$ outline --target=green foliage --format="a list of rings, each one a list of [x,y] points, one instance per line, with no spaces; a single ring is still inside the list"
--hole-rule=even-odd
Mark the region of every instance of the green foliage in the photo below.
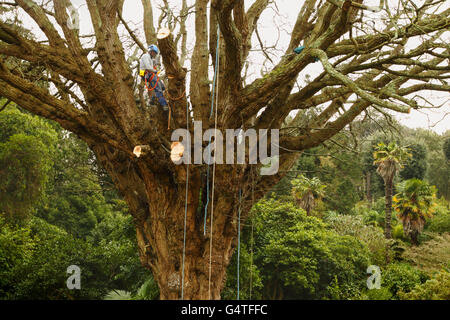
[[[297,198],[301,198],[308,193],[312,193],[316,197],[323,197],[325,194],[325,190],[326,186],[322,184],[320,180],[316,176],[310,179],[302,175],[300,177],[292,180],[291,183],[293,187],[293,192]]]
[[[106,203],[98,178],[94,172],[92,163],[94,160],[93,155],[86,145],[72,134],[67,134],[60,131],[60,138],[58,142],[58,148],[54,155],[54,160],[55,164],[52,171],[53,173],[50,186],[47,191],[48,197],[46,204],[41,206],[37,213],[38,216],[55,225],[59,226],[77,238],[85,238],[95,226],[106,214],[112,210],[112,207]]]
[[[427,161],[428,169],[425,178],[431,185],[435,185],[437,188],[439,196],[444,196],[449,202],[450,198],[450,161],[448,161],[445,155],[444,145],[447,138],[449,139],[448,135],[439,135],[429,130],[420,129],[412,130],[405,130],[408,136],[412,138],[416,142],[427,146],[428,154]]]
[[[21,134],[13,134],[6,143],[0,143],[0,182],[0,212],[3,211],[10,219],[14,219],[26,217],[44,194],[44,188],[48,178],[48,172],[50,168],[49,149],[38,138]]]
[[[22,263],[28,263],[31,259],[36,242],[31,233],[30,229],[26,227],[11,226],[6,223],[4,219],[0,217],[0,299],[7,299],[11,297],[10,293],[14,288],[14,284],[17,273],[18,266]]]
[[[405,300],[450,300],[450,272],[443,270],[427,281],[421,285],[416,286],[414,289],[407,293],[399,293],[400,299]]]
[[[360,289],[364,287],[365,271],[369,262],[369,251],[365,245],[355,238],[350,236],[341,236],[332,231],[320,220],[314,217],[309,217],[301,210],[288,203],[282,203],[272,200],[265,200],[258,203],[255,207],[258,219],[258,236],[256,241],[257,253],[257,260],[265,283],[264,297],[271,299],[281,298],[290,299],[313,299],[350,298],[358,294]],[[336,290],[339,286],[339,297],[336,297]],[[279,223],[270,223],[275,221]]]
[[[20,219],[20,226],[16,226],[13,220],[2,221],[0,241],[0,298],[13,299],[100,299],[111,289],[125,290],[135,294],[149,276],[149,272],[142,267],[139,260],[134,227],[125,202],[114,197],[114,193],[108,193],[108,204],[103,194],[103,188],[110,187],[104,175],[95,164],[94,156],[84,143],[55,125],[12,108],[0,113],[0,123],[2,127],[0,134],[0,178],[3,183],[0,187],[0,213],[11,215],[13,209],[15,218],[36,214],[28,221]],[[67,267],[72,264],[81,266],[82,290],[70,290],[66,289]]]
[[[57,134],[54,128],[48,121],[43,119],[40,117],[21,112],[16,108],[10,108],[0,113],[0,126],[2,129],[0,132],[0,142],[4,142],[8,141],[10,137],[16,134],[22,134],[35,137],[45,145],[52,153],[55,150],[57,138]]]
[[[0,289],[1,297],[12,299],[101,299],[113,288],[121,290],[132,291],[137,290],[142,283],[141,279],[148,278],[148,274],[140,265],[135,244],[130,240],[126,241],[127,234],[120,231],[130,221],[117,219],[116,225],[119,230],[115,230],[116,235],[105,236],[98,246],[93,243],[77,239],[58,227],[50,224],[39,218],[32,218],[26,228],[15,227],[3,224],[0,235],[0,262],[6,266],[1,268],[3,276],[1,282]],[[67,268],[71,265],[78,265],[81,270],[81,290],[70,290],[66,288]]]
[[[391,300],[393,297],[393,295],[389,289],[390,288],[384,287],[379,288],[381,289],[376,289],[376,288],[368,290],[366,292],[364,296],[364,300]]]
[[[239,299],[245,300],[248,299],[261,299],[261,290],[263,286],[259,270],[256,265],[252,261],[252,256],[250,250],[245,242],[241,242],[239,263],[240,267],[239,286]],[[232,300],[237,299],[237,248],[227,269],[227,277],[225,286],[221,293],[221,298],[223,299]]]
[[[133,293],[123,290],[111,290],[104,298],[104,300],[155,300],[159,299],[159,289],[157,284],[153,277],[149,277],[140,287],[136,294],[131,294]]]
[[[0,213],[4,213],[11,219],[19,220],[28,217],[33,211],[36,205],[45,199],[45,187],[48,180],[52,163],[51,155],[54,153],[57,136],[55,131],[44,119],[21,112],[15,108],[10,108],[0,113],[0,153],[0,195]]]
[[[406,162],[403,169],[399,173],[401,179],[406,180],[415,178],[416,179],[424,179],[426,172],[427,168],[427,164],[426,160],[427,154],[425,146],[421,144],[416,143],[409,145],[409,148],[412,156]]]
[[[441,235],[437,234],[428,234],[432,238],[418,246],[407,247],[403,255],[405,261],[416,266],[429,274],[432,274],[442,269],[447,269],[450,273],[450,233],[445,233]]]
[[[104,300],[132,300],[132,294],[129,292],[122,290],[113,290],[109,292],[108,293],[104,298]]]
[[[408,264],[404,263],[395,263],[387,266],[387,267],[382,273],[382,279],[381,286],[389,289],[393,296],[392,298],[398,300],[400,292],[408,292],[412,290],[416,285],[424,283],[427,279],[426,274],[422,272],[418,269],[413,267]]]
[[[325,194],[325,190],[326,186],[322,184],[320,180],[316,177],[308,178],[302,175],[298,178],[291,180],[292,187],[292,191],[294,198],[299,206],[306,211],[308,215],[314,209],[316,205],[316,201],[321,199]]]
[[[441,199],[436,202],[435,211],[432,218],[428,222],[425,227],[425,230],[432,232],[441,233],[441,234],[446,232],[450,233],[450,216],[449,203],[444,200],[445,199]]]
[[[134,294],[143,284],[149,276],[149,272],[142,267],[139,258],[135,230],[132,221],[132,217],[117,211],[107,213],[103,220],[93,229],[87,239],[90,244],[101,249],[103,257],[108,261],[109,267],[109,271],[112,275],[111,280],[115,289],[120,289],[129,291]]]
[[[393,228],[392,232],[392,236],[394,239],[405,240],[406,240],[402,224],[398,224]]]
[[[443,145],[443,149],[445,156],[448,161],[450,161],[450,138],[447,138],[444,143]]]
[[[393,198],[393,206],[403,223],[403,229],[406,235],[410,235],[414,243],[417,243],[417,235],[423,230],[426,220],[431,217],[436,205],[436,188],[421,180],[415,179],[409,179],[397,185],[398,193]]]
[[[365,244],[370,251],[370,263],[380,266],[384,266],[387,255],[392,256],[392,253],[389,248],[393,241],[385,239],[382,228],[371,225],[364,224],[363,217],[359,216],[339,215],[341,214],[331,213],[326,217],[326,221],[337,234],[344,236],[351,236],[356,238]]]
[[[377,171],[383,178],[385,182],[393,178],[398,170],[404,166],[404,164],[411,156],[409,149],[398,145],[394,141],[387,144],[381,142],[376,145],[373,156],[374,158],[374,162],[377,166]]]
[[[37,218],[32,218],[29,225],[32,235],[35,240],[31,253],[27,259],[17,260],[14,265],[14,273],[10,280],[7,296],[10,299],[70,299],[81,298],[86,299],[101,298],[108,286],[107,270],[108,265],[101,255],[101,251],[82,241],[73,238],[64,231]],[[71,265],[78,265],[81,269],[81,290],[69,290],[66,286],[67,275],[67,267]]]
[[[156,282],[152,276],[150,276],[142,285],[135,296],[133,296],[133,300],[155,300],[159,299],[160,294],[159,292],[159,288]]]

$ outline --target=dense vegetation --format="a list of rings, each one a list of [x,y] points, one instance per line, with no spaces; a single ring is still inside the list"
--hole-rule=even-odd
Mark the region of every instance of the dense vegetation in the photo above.
[[[449,134],[440,135],[423,129],[414,130],[392,123],[396,130],[384,130],[390,124],[379,118],[375,121],[358,122],[339,134],[330,142],[304,152],[297,164],[269,194],[255,205],[242,230],[239,261],[240,299],[450,299],[450,163],[448,159]],[[55,124],[27,113],[12,104],[0,113],[0,288],[0,299],[158,299],[158,288],[149,271],[143,268],[139,260],[133,221],[124,202],[114,188],[108,176],[84,143]],[[411,156],[404,161],[393,178],[391,237],[386,237],[386,217],[385,184],[374,157],[380,142],[406,148]],[[227,281],[221,297],[234,300],[237,296],[237,249],[228,270]],[[70,264],[81,267],[81,290],[70,290],[66,288],[67,268]],[[377,265],[381,271],[381,289],[367,289],[367,267]]]

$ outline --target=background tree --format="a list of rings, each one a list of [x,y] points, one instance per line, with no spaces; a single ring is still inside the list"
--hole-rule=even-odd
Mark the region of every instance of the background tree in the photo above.
[[[302,175],[300,177],[295,179],[291,181],[293,187],[292,191],[294,198],[299,206],[307,212],[305,213],[309,216],[316,205],[316,202],[322,198],[325,194],[324,190],[326,186],[322,184],[320,180],[316,176],[310,179]]]
[[[405,161],[410,155],[407,148],[398,146],[395,142],[392,142],[387,145],[383,143],[379,143],[375,148],[374,157],[374,162],[377,166],[377,173],[383,178],[385,185],[385,213],[386,217],[385,222],[385,234],[387,239],[391,239],[391,222],[392,206],[393,184],[394,177]]]
[[[410,150],[411,156],[405,163],[403,169],[399,172],[399,176],[400,176],[402,180],[406,180],[415,178],[416,179],[423,180],[426,174],[427,166],[426,157],[427,159],[427,152],[425,146],[421,144],[416,143],[408,145],[408,149]]]
[[[394,197],[394,209],[399,213],[399,217],[402,221],[405,234],[411,237],[412,244],[418,245],[418,235],[423,229],[427,218],[431,218],[435,206],[436,192],[435,187],[428,185],[428,183],[418,179],[411,179],[399,183],[397,187],[398,192]]]
[[[32,113],[54,120],[86,142],[127,202],[136,227],[140,257],[143,264],[152,271],[160,289],[161,299],[178,299],[185,283],[184,299],[219,299],[227,267],[236,246],[236,223],[239,189],[243,190],[242,217],[245,222],[252,205],[271,189],[299,157],[299,152],[326,142],[371,107],[382,113],[393,111],[407,113],[422,106],[414,99],[416,92],[424,90],[448,91],[448,85],[442,80],[448,77],[448,48],[440,37],[447,28],[450,11],[439,1],[426,0],[412,9],[401,1],[396,6],[382,6],[389,21],[373,25],[369,19],[359,17],[367,9],[362,0],[322,1],[307,0],[303,2],[283,55],[278,56],[265,75],[256,79],[242,78],[242,72],[248,64],[259,17],[273,2],[258,0],[247,3],[241,0],[196,0],[192,11],[188,11],[189,5],[183,5],[185,12],[195,12],[192,33],[180,25],[180,33],[156,39],[151,1],[142,1],[146,44],[158,42],[168,80],[169,101],[172,109],[172,127],[193,129],[192,120],[202,121],[203,129],[212,128],[274,129],[280,127],[291,111],[308,110],[310,115],[303,127],[280,136],[280,171],[274,176],[258,176],[260,165],[216,165],[214,201],[198,195],[201,190],[209,190],[208,179],[203,178],[208,168],[203,166],[176,166],[169,160],[170,136],[166,119],[161,111],[148,110],[136,102],[137,96],[134,78],[135,58],[131,52],[146,48],[122,18],[124,0],[86,0],[90,22],[94,34],[83,34],[68,22],[70,0],[48,1],[41,5],[31,0],[2,1],[2,8],[12,6],[33,19],[45,39],[19,29],[20,21],[6,12],[0,22],[0,95]],[[208,68],[210,56],[214,62],[217,53],[220,65],[212,64],[217,73],[217,124],[210,120],[212,69]],[[324,69],[303,86],[293,90],[306,67],[314,63]],[[124,25],[134,43],[130,51],[121,41],[119,25]],[[14,62],[25,64],[45,77],[37,79],[15,67]],[[185,197],[188,193],[187,246],[183,251]],[[138,145],[145,146],[146,154],[137,160],[131,151]],[[192,54],[188,57],[184,39],[187,35],[195,42]],[[196,213],[208,212],[206,237],[203,228],[203,220]],[[301,43],[307,48],[299,54],[292,53]],[[302,116],[300,111],[289,123],[295,125]],[[184,68],[182,62],[190,60],[190,69]],[[189,172],[189,191],[185,186]],[[430,80],[412,83],[411,79]],[[220,42],[216,53],[218,29]],[[176,39],[182,39],[179,51]],[[183,265],[185,278],[181,278]]]
[[[443,150],[447,160],[450,161],[450,138],[447,138],[444,143],[443,148]]]
[[[53,161],[51,154],[55,152],[56,133],[51,126],[42,119],[21,112],[16,109],[2,111],[0,115],[0,155],[0,195],[0,213],[4,213],[9,219],[18,222],[32,214],[38,203],[42,202],[49,178],[49,174]]]

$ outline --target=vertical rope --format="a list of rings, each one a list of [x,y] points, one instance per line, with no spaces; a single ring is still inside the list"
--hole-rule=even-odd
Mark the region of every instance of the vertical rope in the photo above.
[[[216,85],[216,81],[219,68],[219,47],[220,33],[220,29],[218,25],[217,30],[217,40],[215,66],[214,76],[213,83],[213,87],[214,89]],[[214,91],[213,91],[211,107],[210,115],[210,119],[212,117],[214,100]]]
[[[237,300],[239,300],[239,296],[240,292],[239,293],[240,287],[240,233],[241,227],[240,229],[241,211],[241,197],[242,189],[240,189],[239,192],[239,199],[238,218],[238,247],[237,266]]]
[[[211,208],[210,231],[210,246],[209,269],[209,297],[211,300],[211,288],[212,254],[212,249],[213,227],[214,200],[215,178],[215,172],[216,164],[214,160],[213,167],[213,178],[212,185]],[[218,39],[217,43],[216,60],[215,81],[218,83],[214,83],[216,89],[218,90],[219,86],[219,80],[217,76],[219,68],[219,48],[220,30],[218,26],[217,35]],[[216,147],[217,125],[218,103],[218,98],[216,97],[215,119],[214,124],[215,122],[214,133],[215,137],[214,144],[214,149],[216,152]],[[214,103],[215,91],[214,89],[212,97],[213,97],[212,103]],[[211,143],[211,136],[210,141]],[[211,153],[208,154],[211,155]]]
[[[252,281],[253,261],[253,251],[254,231],[254,220],[253,213],[252,211],[251,218],[251,239],[250,258],[250,292],[249,297],[250,301],[252,297]],[[252,172],[252,206],[254,203],[254,180],[253,169]]]
[[[217,31],[217,40],[215,64],[215,68],[213,80],[212,93],[211,105],[210,118],[212,117],[214,106],[215,92],[216,86],[216,82],[219,69],[219,48],[220,34],[220,30],[218,26]],[[209,202],[209,180],[210,170],[209,165],[208,163],[207,172],[207,193],[206,197],[207,199],[205,207],[204,220],[204,235],[206,235],[206,227],[207,213]],[[211,136],[210,134],[209,141],[209,147],[211,144]],[[209,160],[211,156],[211,155],[210,151],[209,154]]]
[[[207,171],[207,193],[206,198],[207,200],[205,205],[204,216],[204,236],[206,236],[206,227],[207,213],[209,201],[209,173],[210,169],[208,164]],[[210,136],[209,145],[211,142],[211,138]]]
[[[184,233],[183,248],[182,269],[182,283],[181,298],[183,301],[184,297],[184,283],[185,261],[186,239],[186,235],[187,213],[188,194],[189,178],[189,160],[187,164],[186,183],[185,205],[184,220]],[[189,132],[189,102],[187,102],[186,109],[186,121],[187,129]]]

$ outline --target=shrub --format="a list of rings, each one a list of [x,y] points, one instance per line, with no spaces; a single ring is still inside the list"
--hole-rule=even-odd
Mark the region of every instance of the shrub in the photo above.
[[[370,253],[366,245],[355,237],[339,235],[318,218],[306,215],[304,211],[297,208],[292,204],[263,200],[255,206],[257,219],[255,237],[256,242],[255,263],[259,267],[264,286],[263,299],[349,299],[359,295],[366,285],[366,271],[370,258]]]
[[[349,235],[355,237],[367,245],[370,251],[371,264],[382,266],[386,263],[386,255],[392,255],[390,248],[392,244],[392,241],[386,239],[381,228],[369,225],[365,225],[361,216],[356,216],[342,215],[334,213],[328,215],[325,221],[330,225],[332,229],[340,235]]]
[[[426,230],[432,232],[441,233],[450,232],[450,216],[449,205],[444,198],[437,201],[437,205],[435,208],[435,212],[433,217],[429,221],[425,227]]]
[[[414,289],[407,293],[399,292],[399,297],[403,300],[450,300],[450,273],[443,270],[437,274],[431,279],[425,282],[424,284],[416,286]]]
[[[392,234],[392,236],[394,239],[407,240],[407,239],[404,234],[403,225],[401,224],[397,224],[397,225],[393,227]]]
[[[413,264],[430,275],[443,269],[450,267],[450,233],[445,233],[441,235],[428,233],[427,234],[431,239],[416,247],[408,247],[403,254],[403,258],[408,262]]]
[[[432,232],[441,233],[450,232],[450,214],[441,214],[443,215],[438,215],[432,218],[427,229],[427,230]]]
[[[392,293],[393,299],[399,299],[399,292],[408,292],[412,290],[415,286],[421,284],[427,280],[426,274],[408,264],[404,263],[395,263],[387,266],[386,270],[382,273],[382,287],[388,288],[391,293]]]
[[[391,300],[393,296],[393,295],[389,289],[390,288],[384,287],[379,288],[381,289],[373,289],[367,290],[366,294],[363,297],[364,300]]]
[[[17,272],[19,267],[22,263],[30,261],[32,256],[33,250],[35,246],[35,240],[32,236],[29,228],[23,227],[11,226],[5,223],[5,221],[0,215],[0,299],[11,299],[11,291],[13,291],[18,276]]]

